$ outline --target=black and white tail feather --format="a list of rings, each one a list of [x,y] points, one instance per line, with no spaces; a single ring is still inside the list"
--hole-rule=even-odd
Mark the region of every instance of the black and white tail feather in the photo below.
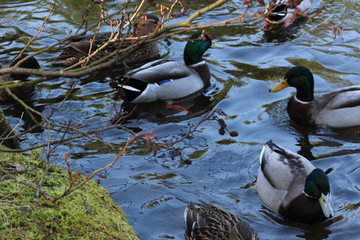
[[[123,97],[124,101],[130,102],[134,100],[138,97],[144,92],[147,87],[148,83],[145,82],[137,79],[125,76],[118,79],[118,88],[123,89],[125,93]]]
[[[149,83],[132,77],[125,76],[118,79],[118,88],[123,89],[124,93],[122,95],[122,99],[127,102],[131,102],[135,103],[142,102],[150,102],[158,100],[162,100],[171,99],[172,93],[171,91],[166,91],[168,92],[163,91],[163,84],[173,82],[173,79],[167,79],[156,82]],[[174,92],[174,89],[171,90]]]

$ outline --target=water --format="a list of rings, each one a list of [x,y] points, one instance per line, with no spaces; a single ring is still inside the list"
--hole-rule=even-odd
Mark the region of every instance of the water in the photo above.
[[[360,5],[357,0],[328,1],[320,15],[308,21],[295,31],[281,35],[264,31],[262,22],[250,22],[207,28],[214,40],[225,46],[223,50],[211,49],[205,55],[212,73],[211,86],[205,93],[186,103],[194,114],[186,115],[172,111],[164,112],[161,104],[139,106],[138,112],[124,124],[137,132],[154,131],[162,141],[179,138],[188,131],[188,124],[196,124],[208,112],[214,109],[222,109],[228,115],[225,119],[229,129],[238,131],[239,136],[232,138],[227,134],[223,136],[218,133],[218,124],[214,121],[207,121],[201,127],[202,132],[196,132],[176,146],[185,148],[182,153],[193,161],[191,165],[183,164],[178,156],[172,151],[159,151],[155,158],[152,153],[140,148],[134,148],[125,156],[119,159],[114,166],[102,173],[108,177],[101,180],[101,184],[108,189],[112,197],[126,212],[129,222],[142,239],[183,239],[184,225],[183,212],[187,202],[201,200],[213,203],[245,219],[258,233],[261,239],[358,239],[360,234],[359,214],[360,196],[360,162],[359,131],[346,134],[346,129],[333,129],[317,127],[305,127],[292,123],[285,112],[286,102],[294,89],[269,94],[268,89],[282,78],[289,67],[298,64],[311,68],[315,78],[315,90],[317,94],[341,87],[359,84],[360,15]],[[334,220],[311,226],[297,224],[286,220],[266,208],[252,189],[255,184],[258,166],[258,158],[262,145],[269,139],[310,159],[315,166],[332,171],[329,175],[335,213]],[[0,6],[0,63],[8,63],[37,31],[51,6],[52,1],[12,1],[2,0]],[[84,77],[62,109],[55,114],[54,120],[64,123],[70,119],[72,123],[87,124],[109,120],[113,102],[113,90],[108,87],[108,75],[101,73],[92,78]],[[72,169],[87,173],[110,162],[119,150],[87,139],[59,146],[51,160],[62,165],[64,151],[71,153]],[[79,23],[78,19],[89,2],[85,0],[73,2],[64,0],[59,3],[45,29],[29,48],[30,52],[41,49],[64,37],[71,31],[75,31]],[[37,85],[37,93],[27,102],[45,115],[49,114],[65,95],[68,89],[67,78],[59,78]],[[243,0],[230,1],[213,11],[198,18],[195,23],[208,23],[238,16],[244,12]],[[184,42],[173,40],[170,48],[164,44],[160,46],[162,54],[169,52],[167,58],[181,61]],[[26,134],[21,144],[23,148],[46,140],[46,132],[38,129]],[[117,128],[102,132],[101,137],[108,141],[122,143],[130,134]],[[12,126],[19,122],[21,110],[17,104],[2,104]],[[190,13],[206,5],[207,1],[184,1]],[[56,51],[41,54],[38,58],[44,69],[54,69],[46,64],[46,60],[57,55]],[[330,26],[321,24],[331,21],[342,27],[340,36],[334,36]],[[22,131],[33,125],[25,116],[17,130]],[[253,13],[263,8],[254,2],[248,13]],[[320,10],[321,1],[313,0],[313,12]],[[107,4],[108,9],[113,12],[121,1]],[[96,19],[95,9],[89,19],[90,24]],[[174,21],[184,20],[185,16]],[[118,70],[114,69],[111,78]],[[55,134],[53,138],[61,137]]]

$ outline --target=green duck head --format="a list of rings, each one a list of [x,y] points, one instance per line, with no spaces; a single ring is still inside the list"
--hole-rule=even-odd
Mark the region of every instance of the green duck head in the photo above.
[[[184,51],[184,61],[186,65],[192,65],[203,61],[203,55],[212,45],[212,41],[209,35],[207,35],[204,31],[202,32],[198,32],[192,35],[186,45]]]
[[[19,65],[20,68],[35,69],[40,69],[40,66],[38,62],[35,58],[36,57],[30,57],[30,58],[23,62]],[[17,58],[15,57],[11,62],[9,66],[10,67],[14,66],[17,63],[21,60],[28,56],[28,54],[21,54],[19,58]],[[11,78],[15,80],[23,80],[27,78],[27,75],[17,74],[11,74]]]
[[[316,168],[307,176],[305,183],[304,193],[309,197],[316,199],[318,199],[322,210],[325,217],[330,218],[334,217],[334,212],[331,205],[331,198],[329,182],[328,178],[326,174],[322,169]]]
[[[313,76],[309,69],[303,66],[295,66],[288,70],[288,71],[285,76],[283,81],[270,89],[270,92],[276,92],[290,86],[295,87],[297,91],[296,96],[299,100],[306,102],[311,102],[314,98],[313,89],[314,91],[314,83]]]

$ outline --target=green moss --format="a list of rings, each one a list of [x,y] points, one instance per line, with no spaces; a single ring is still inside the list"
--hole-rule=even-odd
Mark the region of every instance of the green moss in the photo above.
[[[127,221],[125,215],[119,206],[113,202],[106,189],[97,184],[92,180],[88,182],[85,186],[77,190],[71,194],[53,203],[41,196],[37,206],[36,190],[9,178],[0,171],[0,236],[4,239],[139,239]],[[41,151],[36,150],[29,155],[8,153],[0,152],[0,167],[8,171],[18,179],[37,185],[43,175],[43,170],[46,166],[46,162],[40,158]],[[52,196],[59,196],[69,185],[68,173],[58,166],[50,166],[48,173],[43,181],[42,188],[45,192]]]

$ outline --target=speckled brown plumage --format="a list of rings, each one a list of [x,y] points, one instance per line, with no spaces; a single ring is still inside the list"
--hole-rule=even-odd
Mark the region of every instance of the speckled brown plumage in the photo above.
[[[185,240],[226,240],[228,239],[233,240],[237,239],[240,240],[252,240],[259,239],[255,231],[250,227],[248,223],[229,213],[213,205],[208,203],[202,202],[203,206],[201,207],[196,206],[194,203],[189,203],[186,208],[184,213],[185,223]]]
[[[89,41],[94,38],[94,35],[90,35],[76,38],[72,40],[68,47],[57,57],[49,62],[53,65],[64,66],[70,66],[77,63],[86,57],[89,53],[90,47],[92,52],[93,52],[103,45],[110,37],[112,33],[98,33],[92,43]],[[158,54],[158,46],[156,42],[151,42],[145,44],[124,59],[125,63],[131,64],[155,58]],[[135,24],[135,28],[133,36],[141,36],[153,33],[157,27],[159,19],[155,16],[151,15],[144,16]],[[123,49],[128,47],[136,42],[126,40],[124,41],[119,41],[108,44],[107,46],[90,59],[90,63],[102,58],[119,49]]]

